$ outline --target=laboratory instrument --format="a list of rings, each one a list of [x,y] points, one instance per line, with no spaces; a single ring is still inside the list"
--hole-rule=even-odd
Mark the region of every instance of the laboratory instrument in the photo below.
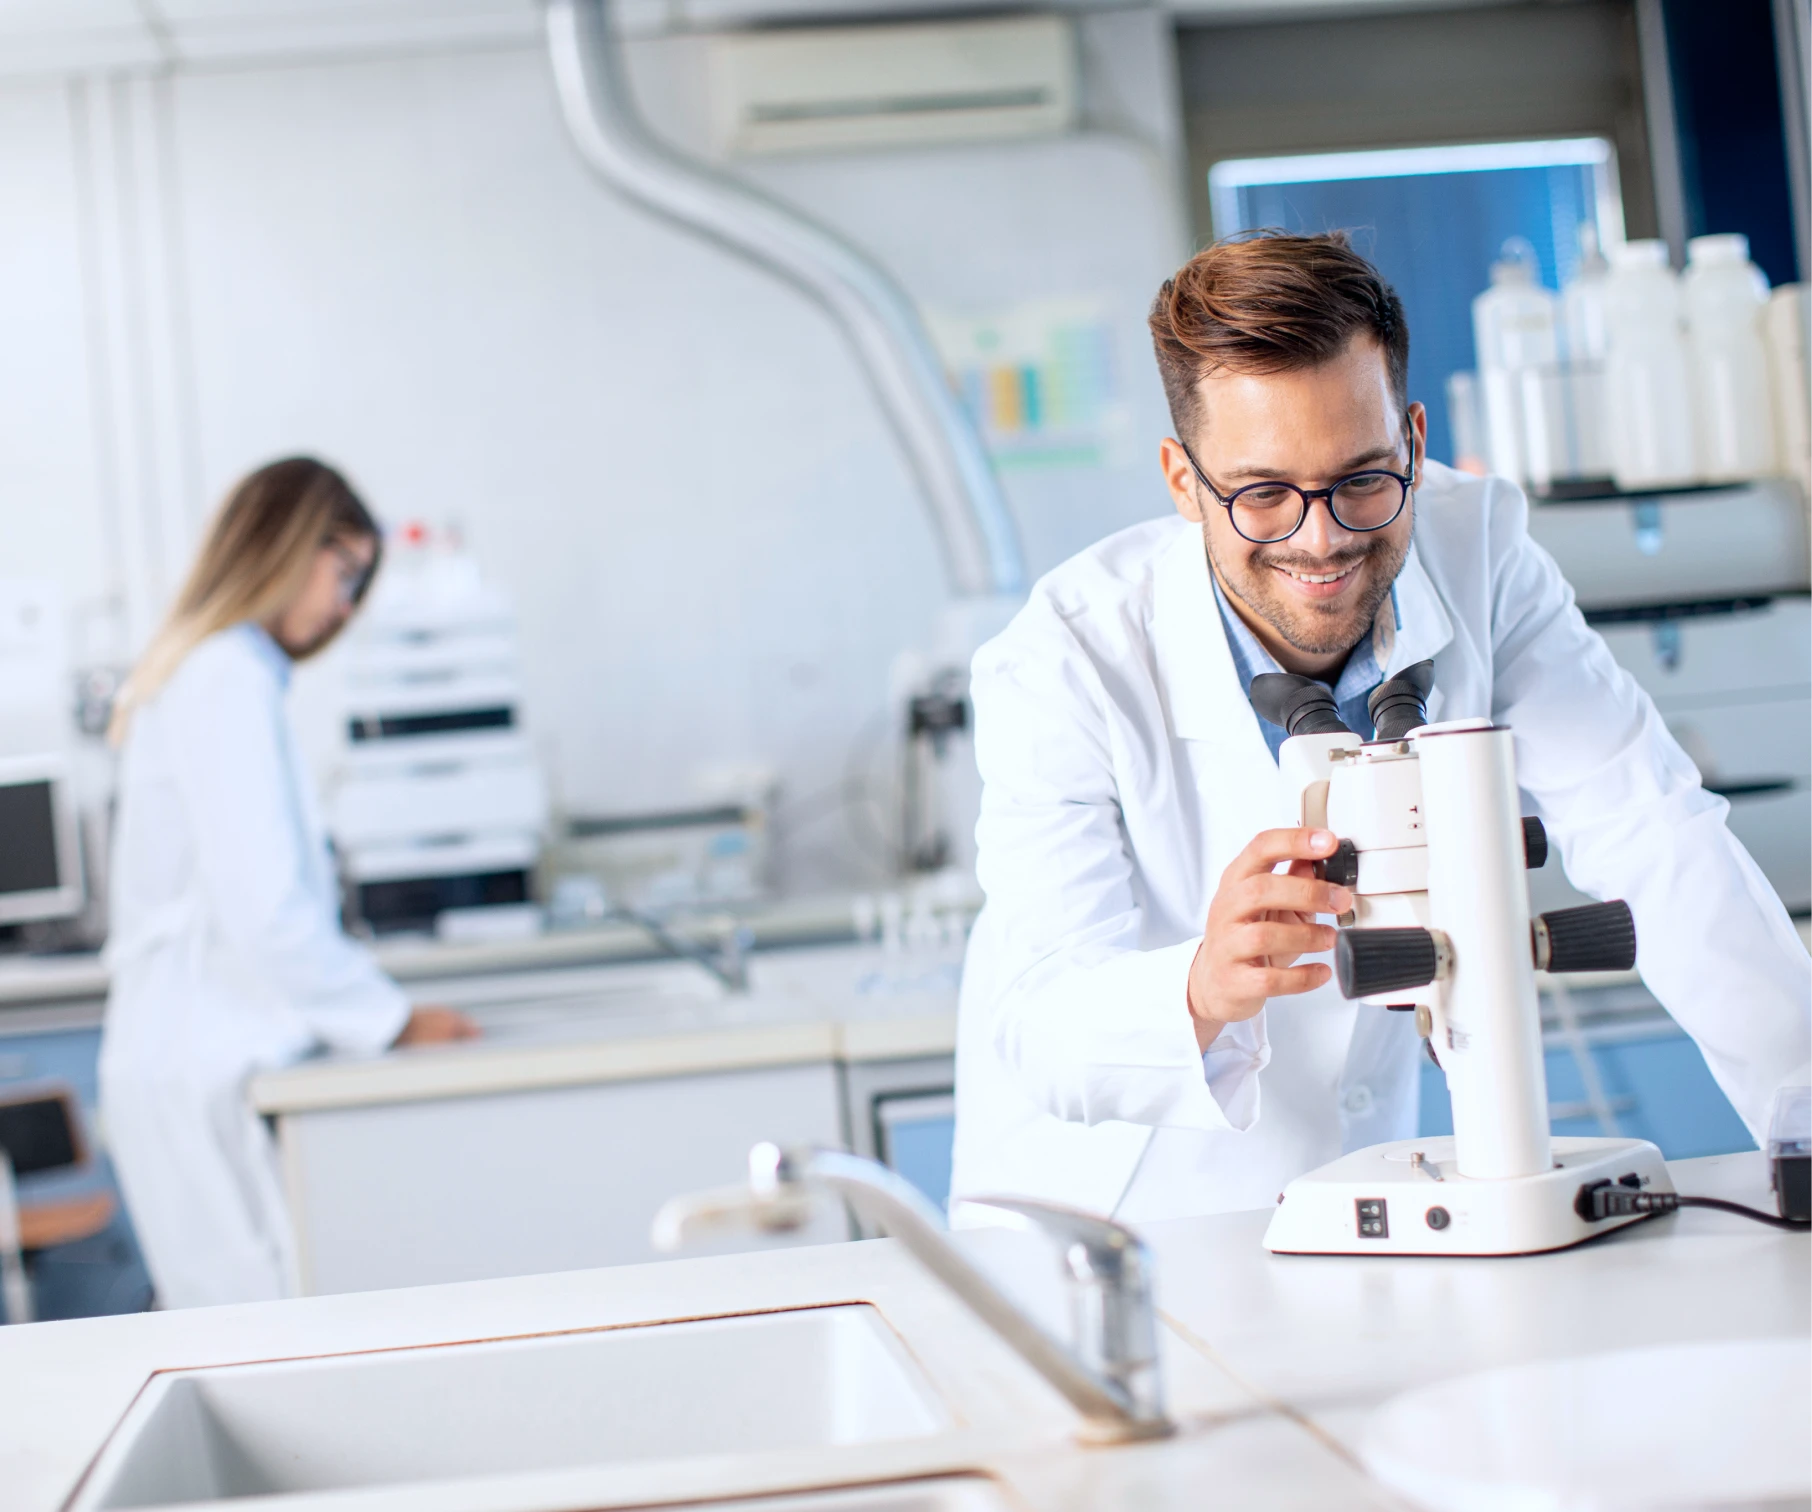
[[[873,1161],[831,1149],[781,1150],[770,1142],[751,1149],[749,1184],[673,1198],[655,1217],[655,1247],[671,1252],[699,1234],[751,1226],[772,1232],[786,1232],[808,1222],[822,1198],[839,1198],[897,1240],[1083,1415],[1082,1438],[1099,1443],[1159,1438],[1175,1431],[1164,1410],[1149,1252],[1133,1232],[1110,1220],[1053,1204],[1010,1197],[970,1198],[1056,1240],[1073,1293],[1078,1344],[1073,1349],[1057,1340],[949,1242],[943,1215],[908,1181]]]
[[[1288,674],[1261,674],[1250,687],[1254,708],[1289,732],[1278,758],[1287,785],[1298,794],[1303,825],[1333,830],[1339,845],[1322,867],[1327,879],[1354,891],[1354,909],[1338,920],[1334,970],[1342,996],[1387,1010],[1410,1011],[1452,1095],[1454,1135],[1392,1142],[1355,1151],[1288,1184],[1264,1238],[1269,1250],[1288,1253],[1515,1254],[1565,1248],[1636,1216],[1593,1213],[1581,1195],[1608,1182],[1645,1192],[1672,1193],[1661,1151],[1642,1139],[1551,1136],[1535,971],[1628,970],[1635,960],[1634,924],[1626,903],[1609,901],[1530,917],[1524,871],[1544,864],[1548,847],[1539,820],[1520,817],[1511,731],[1482,718],[1426,723],[1433,664],[1423,661],[1381,684],[1368,700],[1376,737],[1367,742],[1344,725],[1324,684]]]
[[[481,580],[476,562],[450,530],[437,537],[419,524],[406,527],[350,641],[345,674],[343,752],[331,787],[326,816],[350,894],[351,911],[377,932],[435,929],[444,914],[465,919],[467,909],[510,910],[531,919],[530,879],[539,858],[549,809],[546,784],[523,724],[514,612],[506,596]]]

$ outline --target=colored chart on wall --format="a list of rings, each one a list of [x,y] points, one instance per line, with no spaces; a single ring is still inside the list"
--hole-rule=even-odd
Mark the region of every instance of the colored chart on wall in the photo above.
[[[1027,302],[984,314],[927,313],[926,322],[954,388],[980,431],[992,458],[1000,468],[1123,466],[1129,449],[1133,424],[1112,326],[1099,303],[1085,300]]]

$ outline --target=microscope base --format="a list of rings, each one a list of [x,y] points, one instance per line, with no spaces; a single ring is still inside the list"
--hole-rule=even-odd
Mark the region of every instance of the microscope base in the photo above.
[[[1589,1222],[1574,1211],[1581,1186],[1633,1176],[1645,1190],[1673,1191],[1664,1160],[1655,1145],[1637,1139],[1553,1137],[1554,1169],[1531,1176],[1499,1179],[1470,1179],[1457,1172],[1452,1136],[1433,1136],[1370,1147],[1347,1155],[1288,1184],[1265,1235],[1266,1248],[1276,1253],[1488,1256],[1536,1253],[1568,1247],[1639,1219],[1640,1215]]]

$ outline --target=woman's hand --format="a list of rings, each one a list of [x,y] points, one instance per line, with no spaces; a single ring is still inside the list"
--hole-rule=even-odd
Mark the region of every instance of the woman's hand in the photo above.
[[[393,1044],[397,1046],[433,1044],[475,1039],[482,1035],[479,1026],[468,1016],[455,1009],[442,1006],[415,1006]]]

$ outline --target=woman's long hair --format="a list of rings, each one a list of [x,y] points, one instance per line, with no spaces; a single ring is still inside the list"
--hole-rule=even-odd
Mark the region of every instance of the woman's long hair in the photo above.
[[[381,532],[374,518],[343,476],[320,460],[305,456],[280,459],[251,472],[232,489],[210,522],[193,566],[171,609],[117,696],[108,734],[115,746],[124,740],[133,712],[153,699],[197,645],[214,633],[249,620],[263,623],[284,610],[300,593],[320,549],[335,540],[370,539],[381,553]],[[356,604],[375,575],[379,557],[375,557],[354,598]],[[316,644],[292,653],[302,658],[316,653],[333,639],[331,632]]]

